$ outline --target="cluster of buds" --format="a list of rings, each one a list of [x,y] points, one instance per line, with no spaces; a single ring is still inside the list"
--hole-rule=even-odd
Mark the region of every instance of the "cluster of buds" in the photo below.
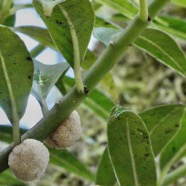
[[[48,150],[43,143],[34,139],[27,139],[20,144],[14,147],[13,151],[9,154],[8,164],[10,168],[18,179],[24,181],[33,181],[40,178],[44,173],[45,172],[48,165],[49,159],[49,152]],[[73,111],[69,117],[48,137],[45,141],[46,144],[53,148],[60,149],[66,148],[71,146],[79,139],[82,132],[81,124],[79,114],[75,111]]]

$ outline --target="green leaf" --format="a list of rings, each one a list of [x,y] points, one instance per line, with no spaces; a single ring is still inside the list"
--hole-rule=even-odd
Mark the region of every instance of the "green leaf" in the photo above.
[[[89,50],[88,49],[84,60],[81,64],[81,67],[85,69],[86,70],[87,70],[94,64],[98,57],[97,58],[96,54],[93,54],[95,53]]]
[[[14,31],[23,33],[24,34],[34,39],[40,43],[40,44],[45,46],[50,47],[56,50],[56,47],[47,29],[39,27],[31,26],[20,26],[22,27],[17,27],[13,28]]]
[[[98,2],[102,4],[105,4],[109,6],[125,16],[130,19],[134,18],[134,17],[138,12],[137,6],[136,8],[129,0],[95,0]]]
[[[61,63],[53,65],[46,65],[34,60],[35,71],[34,72],[34,80],[32,89],[32,93],[37,99],[40,102],[42,98],[46,99],[50,91],[57,81],[63,72],[67,70],[69,67],[70,66],[66,63]]]
[[[117,90],[116,85],[111,72],[108,73],[104,76],[100,82],[100,85],[103,89],[104,92],[105,90],[110,98],[111,96],[111,99],[115,102],[113,103],[118,103],[119,101],[118,93]]]
[[[98,117],[103,118],[101,119],[107,120],[109,115],[110,111],[114,104],[113,103],[109,98],[100,91],[99,90],[95,90],[93,91],[88,95],[90,96],[86,98],[83,102],[87,107],[93,111],[94,111],[97,116]]]
[[[181,119],[182,118],[185,106],[180,104],[175,104],[177,105],[171,105],[159,106],[148,110],[140,114],[140,116],[143,120],[146,125],[150,135],[152,146],[155,156],[157,156],[165,147],[176,134],[179,129],[180,125]]]
[[[186,0],[173,0],[172,2],[177,5],[182,7],[186,7]]]
[[[14,177],[11,171],[10,170],[6,170],[6,171],[0,174],[0,185],[5,186],[25,186],[25,184]]]
[[[94,181],[94,175],[89,171],[87,169],[82,163],[71,154],[68,151],[64,150],[61,151],[50,149],[51,154],[51,158],[50,159],[51,163],[61,168],[62,168],[66,169],[69,173],[73,173],[81,177],[90,181]]]
[[[34,70],[32,60],[29,53],[26,48],[23,42],[16,34],[6,27],[0,26],[0,36],[1,34],[0,41],[0,80],[1,78],[0,85],[1,88],[0,93],[0,105],[6,113],[11,122],[12,121],[13,115],[13,109],[20,119],[24,114],[28,98],[31,89],[32,83],[33,72]]]
[[[74,0],[66,1],[62,3],[54,8],[51,17],[48,17],[44,16],[43,10],[41,6],[37,1],[38,0],[34,0],[34,5],[37,11],[38,12],[48,28],[49,31],[55,43],[59,50],[64,56],[69,64],[73,67],[74,59],[74,55],[77,51],[78,52],[80,56],[80,61],[82,62],[84,58],[90,38],[94,23],[94,13],[92,7],[92,6],[89,0]],[[77,41],[79,43],[74,43]]]
[[[185,76],[186,74],[186,59],[184,54],[180,47],[177,44],[170,36],[163,32],[159,30],[151,29],[146,29],[140,37],[136,40],[135,45],[148,53],[153,56],[168,67],[172,68],[181,74]]]
[[[104,19],[105,18],[99,17],[97,16],[96,18],[95,27],[99,27],[114,28],[118,28],[118,26],[116,24],[112,23],[108,20]]]
[[[103,154],[100,162],[99,165],[96,176],[96,183],[97,185],[106,186],[112,186],[117,182],[115,177],[111,162],[109,157],[108,150],[107,148],[106,148]]]
[[[108,137],[108,148],[111,160],[117,180],[119,185],[142,186],[156,186],[156,175],[155,164],[148,132],[144,123],[141,118],[137,115],[129,111],[125,111],[120,108],[115,107],[112,113],[108,123],[108,127],[107,131]]]
[[[170,36],[163,32],[159,30],[151,29],[146,29],[143,33],[136,41],[134,44],[138,47],[151,55],[167,66],[174,69],[175,70],[181,74],[185,76],[186,74],[186,59],[184,54],[180,47],[177,44]],[[120,30],[119,29],[107,28],[96,28],[94,32],[95,37],[107,45],[111,42],[115,35],[116,38],[118,33],[119,34]]]
[[[74,157],[72,154],[65,150],[59,151],[53,149],[49,149],[50,153],[50,161],[53,165],[57,166],[66,170],[70,173],[74,173],[76,175],[88,180],[92,181],[94,180],[94,176],[84,165],[84,164]],[[1,142],[2,141],[10,143],[12,139],[12,132],[11,127],[7,126],[2,126],[1,124],[0,129]],[[21,129],[21,132],[22,134],[27,131],[25,129]]]
[[[9,16],[5,21],[3,24],[4,25],[11,27],[13,27],[15,23],[16,17],[14,13],[13,15]]]
[[[120,32],[121,34],[121,30],[114,28],[109,28],[101,27],[97,27],[99,28],[95,28],[93,32],[94,37],[105,44],[107,46],[113,41],[115,37],[117,37]]]
[[[181,126],[177,134],[176,135],[166,147],[161,154],[160,160],[160,164],[161,168],[165,167],[178,151],[180,151],[183,147],[185,148],[186,141],[186,137],[185,133],[186,129],[186,113],[185,111],[181,122]],[[186,148],[184,151],[179,157],[180,158],[186,155]]]
[[[163,30],[169,33],[182,39],[186,39],[186,21],[177,17],[171,17],[163,16],[159,16],[156,20],[156,22],[155,22],[158,27]]]

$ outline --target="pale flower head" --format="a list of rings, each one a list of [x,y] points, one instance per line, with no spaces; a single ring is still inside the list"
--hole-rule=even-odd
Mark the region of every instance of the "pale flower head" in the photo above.
[[[75,142],[79,140],[82,132],[81,121],[80,122],[80,117],[77,111],[73,111],[69,117],[51,134],[45,141],[45,143],[49,146],[53,148],[60,149],[66,148],[72,146]]]
[[[44,144],[39,141],[32,139],[27,139],[20,144],[16,146],[10,154],[8,160],[8,164],[16,177],[20,180],[25,181],[32,181],[40,178],[44,173],[47,167],[49,160],[49,154],[48,150],[45,146]]]

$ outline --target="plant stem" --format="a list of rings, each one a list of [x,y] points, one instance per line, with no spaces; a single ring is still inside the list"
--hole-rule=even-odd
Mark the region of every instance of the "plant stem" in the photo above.
[[[76,31],[72,22],[66,11],[61,4],[60,6],[59,4],[59,8],[60,8],[68,23],[70,29],[73,45],[74,61],[74,73],[76,85],[77,91],[80,93],[84,93],[84,86],[83,81],[81,75],[80,66],[81,68],[80,64],[81,62],[80,57],[79,44],[77,36]]]
[[[42,95],[42,90],[41,86],[39,87],[40,91],[40,104],[43,115],[44,117],[48,112],[49,110],[46,102],[46,98],[42,96],[43,94]]]
[[[2,4],[2,7],[0,13],[0,24],[4,23],[4,22],[9,15],[9,11],[12,4],[13,3],[12,0],[4,0]]]
[[[140,5],[139,12],[139,18],[143,21],[147,21],[148,19],[148,4],[147,0],[139,0]]]
[[[110,71],[117,62],[123,57],[125,52],[129,47],[140,35],[145,29],[148,26],[149,22],[145,22],[140,19],[137,15],[135,18],[116,39],[117,39],[114,43],[109,45],[108,47],[99,58],[91,67],[87,72],[84,78],[84,83],[90,93],[93,89],[103,77],[106,73]],[[74,86],[62,99],[60,103],[56,104],[33,128],[28,131],[22,136],[22,140],[29,138],[34,138],[42,141],[61,125],[62,121],[64,121],[69,115],[87,96],[87,94],[80,94]],[[149,7],[149,14],[151,18],[154,18],[157,13],[170,1],[168,0],[154,0]],[[0,153],[0,172],[1,172],[8,168],[8,156],[12,149],[12,144]]]
[[[18,143],[19,145],[21,141],[20,137],[19,122],[19,118],[17,121],[14,117],[14,120],[12,124],[13,130],[13,134],[14,146],[18,145]]]
[[[163,169],[161,173],[160,172],[160,176],[157,183],[157,186],[163,186],[164,179],[166,178],[166,175],[170,169],[173,164],[185,153],[186,147],[186,143],[183,147],[182,145],[182,148],[179,149],[173,157],[166,165]]]
[[[46,100],[45,98],[42,98],[41,103],[41,107],[43,115],[44,117],[48,112],[49,110],[47,105]]]
[[[11,121],[13,129],[13,136],[14,146],[19,144],[20,143],[20,139],[19,122],[19,117],[18,115],[16,103],[12,87],[11,81],[10,81],[6,65],[3,55],[0,49],[0,59],[4,75],[7,86],[7,87],[9,94],[11,105],[12,110],[11,117],[9,118]]]
[[[186,165],[183,165],[179,167],[174,170],[168,174],[166,176],[163,180],[162,182],[162,186],[165,186],[175,182],[180,178],[185,176],[186,174]]]

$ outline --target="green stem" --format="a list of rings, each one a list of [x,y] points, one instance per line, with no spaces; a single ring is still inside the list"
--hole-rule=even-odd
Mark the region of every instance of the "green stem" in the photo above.
[[[20,143],[20,139],[19,122],[19,117],[18,115],[16,103],[12,87],[11,81],[10,81],[6,65],[3,55],[0,49],[0,59],[4,75],[7,86],[7,87],[9,94],[12,110],[12,111],[11,115],[12,114],[11,118],[8,118],[12,120],[11,121],[13,129],[13,137],[14,145],[18,145]]]
[[[6,19],[9,15],[9,11],[11,6],[13,2],[12,0],[4,0],[2,4],[2,7],[0,13],[0,24],[3,24]]]
[[[185,176],[186,174],[186,165],[183,165],[177,168],[173,171],[166,175],[167,176],[163,179],[162,183],[162,186],[165,186],[175,182],[180,178]]]
[[[59,5],[59,9],[60,8],[68,23],[70,29],[73,45],[74,61],[74,73],[76,85],[77,91],[80,93],[84,93],[84,86],[83,81],[81,75],[80,66],[81,68],[80,61],[81,63],[80,56],[79,44],[75,28],[68,14],[65,9],[64,9],[62,5]]]
[[[38,85],[41,87],[39,87],[40,95],[40,101],[41,109],[44,117],[48,112],[49,110],[46,102],[46,98],[43,97],[42,94],[43,96],[42,91],[42,90],[41,86],[43,85]]]
[[[46,102],[46,98],[47,97],[43,96],[43,92],[42,88],[44,81],[42,77],[42,72],[40,72],[39,77],[39,79],[37,83],[38,83],[39,87],[38,86],[39,90],[39,97],[40,95],[39,103],[40,103],[43,115],[44,117],[48,112],[49,110]]]
[[[19,145],[21,141],[20,136],[19,123],[19,119],[17,120],[14,118],[12,125],[13,129],[13,134],[14,146],[18,145],[18,143]]]
[[[116,63],[123,57],[125,52],[129,47],[140,35],[145,29],[148,26],[149,22],[145,22],[140,19],[137,15],[136,18],[130,23],[116,40],[113,45],[109,45],[108,47],[99,58],[91,67],[86,74],[84,78],[84,84],[86,85],[89,92],[93,90],[94,88],[103,77],[107,73],[111,70]],[[22,136],[22,140],[29,138],[34,138],[42,141],[61,125],[62,121],[64,121],[69,115],[87,96],[86,94],[80,94],[74,86],[62,99],[60,103],[56,104],[45,116],[45,117],[36,124],[33,128],[28,131]],[[154,0],[149,7],[149,13],[152,18],[164,7],[169,0]],[[12,149],[12,145],[11,145],[0,153],[0,173],[8,168],[8,156]]]
[[[139,12],[139,18],[143,21],[147,21],[148,19],[148,4],[147,0],[139,0],[140,5]]]
[[[45,98],[41,98],[41,106],[42,112],[44,116],[48,113],[49,110],[47,105],[46,100]]]
[[[13,0],[4,0],[2,5],[2,9],[6,11],[9,10],[9,9],[11,6],[13,2]]]
[[[179,167],[178,168],[170,173],[164,178],[162,182],[162,186],[168,185],[175,182],[180,178],[184,177],[186,174],[186,165],[183,165]]]
[[[163,169],[158,180],[157,185],[158,186],[163,186],[164,179],[166,178],[166,175],[171,168],[174,163],[185,153],[186,147],[186,143],[182,148],[178,149],[180,150],[178,151],[177,152],[173,157],[167,164]]]

